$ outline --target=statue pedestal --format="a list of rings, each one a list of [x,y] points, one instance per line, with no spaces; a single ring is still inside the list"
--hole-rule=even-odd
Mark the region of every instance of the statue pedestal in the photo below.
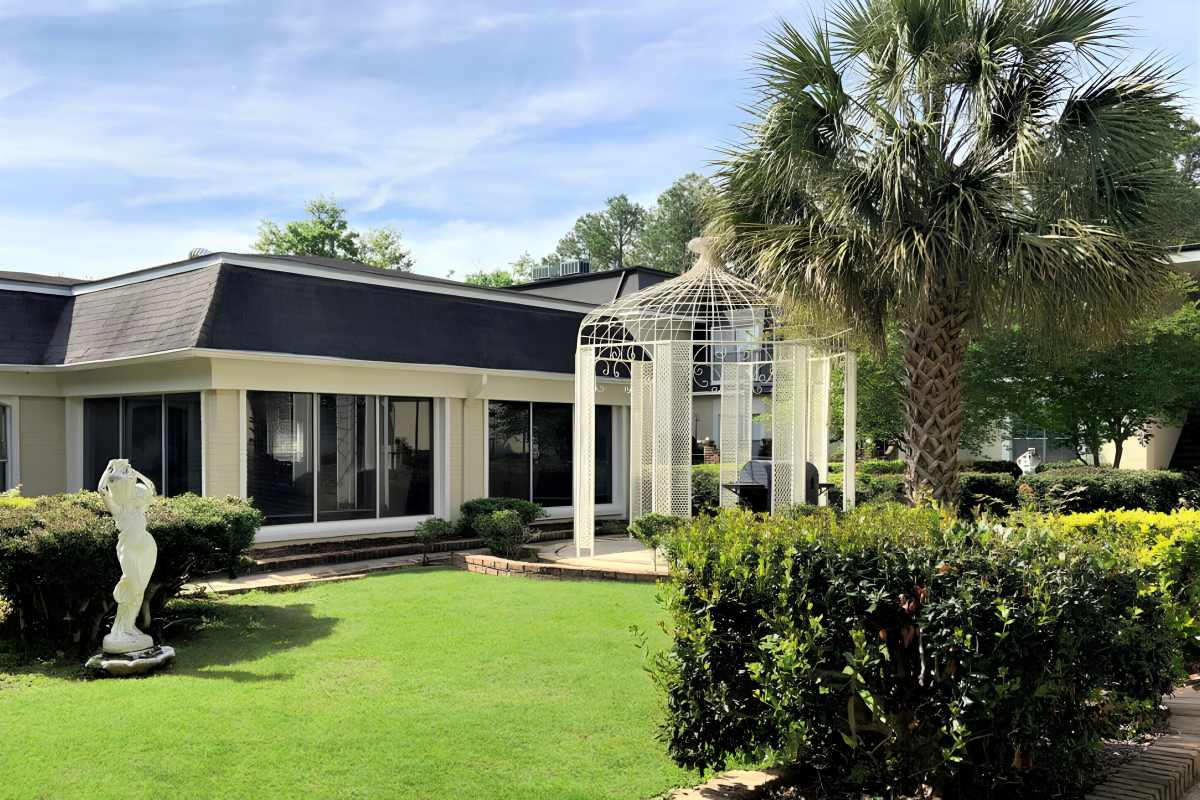
[[[149,647],[145,649],[117,654],[105,652],[98,653],[90,658],[85,664],[85,668],[97,672],[119,677],[147,673],[165,666],[174,660],[175,652],[173,647],[163,645]]]

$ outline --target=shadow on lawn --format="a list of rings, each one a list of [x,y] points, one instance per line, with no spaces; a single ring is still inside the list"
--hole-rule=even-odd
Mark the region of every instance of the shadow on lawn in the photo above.
[[[243,682],[280,681],[290,679],[293,674],[282,672],[266,673],[224,668],[255,661],[283,650],[305,647],[330,635],[340,620],[334,617],[315,615],[316,606],[308,602],[282,606],[229,604],[207,600],[178,599],[168,605],[166,619],[154,621],[155,640],[176,647],[177,657],[168,674]],[[12,640],[0,640],[0,688],[37,676],[56,678],[92,677],[82,667],[85,656],[63,651],[54,652],[39,646],[26,647]]]
[[[284,672],[265,673],[223,668],[258,660],[285,650],[305,647],[330,635],[340,620],[334,617],[315,615],[316,606],[308,602],[283,606],[265,605],[233,605],[205,600],[178,600],[170,608],[171,616],[166,625],[166,641],[176,647],[177,657],[172,670],[177,675],[244,682],[280,681],[290,679],[293,674]]]

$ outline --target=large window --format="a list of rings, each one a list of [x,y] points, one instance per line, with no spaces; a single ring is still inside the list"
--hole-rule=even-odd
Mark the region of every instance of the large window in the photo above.
[[[247,493],[264,515],[267,524],[312,521],[314,512],[313,491],[313,451],[312,396],[307,394],[247,392]]]
[[[434,459],[433,404],[431,399],[421,399],[388,397],[381,399],[381,455],[380,516],[385,517],[429,514],[433,513]]]
[[[174,496],[187,492],[202,493],[202,442],[199,392],[179,394],[135,396],[118,398],[86,398],[83,407],[83,485],[93,489],[111,458],[127,458],[134,468],[153,480],[161,495]]]
[[[488,408],[489,437],[488,448],[489,495],[493,497],[512,497],[529,499],[544,506],[570,506],[573,502],[573,410],[571,404],[490,401]],[[596,503],[612,503],[612,412],[609,406],[596,406]]]
[[[10,437],[9,431],[10,419],[9,409],[6,405],[0,404],[0,492],[10,489],[10,451],[9,447]]]
[[[269,392],[247,392],[247,491],[270,524],[321,522],[433,514],[434,508],[434,416],[432,399],[329,394],[316,395]]]

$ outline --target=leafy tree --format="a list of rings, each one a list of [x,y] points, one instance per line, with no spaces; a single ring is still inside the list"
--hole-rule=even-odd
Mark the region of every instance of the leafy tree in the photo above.
[[[365,234],[351,229],[346,219],[345,210],[329,198],[320,197],[308,203],[305,208],[310,218],[287,222],[282,227],[273,221],[263,219],[258,229],[258,237],[251,247],[257,252],[281,255],[308,255],[353,260],[383,269],[410,271],[414,265],[411,256],[402,246],[399,232],[390,227],[368,230]]]
[[[1167,67],[1156,62],[1113,63],[1127,39],[1108,0],[842,0],[807,36],[784,22],[758,57],[760,91],[745,141],[726,152],[717,175],[725,206],[719,218],[729,259],[772,289],[820,301],[881,343],[889,320],[900,330],[907,489],[958,505],[958,455],[964,421],[963,374],[969,338],[989,320],[1020,320],[1028,328],[1092,337],[1118,330],[1161,291],[1170,269],[1164,249],[1129,233],[1154,216],[1172,171],[1164,166],[1179,117]]]
[[[468,284],[487,287],[502,288],[514,285],[515,282],[511,272],[505,269],[498,269],[490,271],[482,271],[465,275],[464,282]]]
[[[1056,433],[1071,443],[1079,453],[1089,452],[1098,465],[1101,448],[1106,442],[1114,443],[1114,466],[1120,466],[1125,442],[1132,438],[1146,444],[1158,424],[1180,424],[1188,412],[1200,403],[1200,312],[1192,301],[1170,314],[1137,323],[1128,336],[1115,344],[1079,349],[1067,355],[1048,350],[1022,329],[1012,328],[990,332],[974,345],[967,378],[969,400],[979,404],[982,416],[1016,417]]]
[[[413,270],[413,260],[409,251],[402,245],[400,232],[390,225],[371,229],[360,235],[360,260],[364,263],[377,268],[409,272]]]
[[[1172,149],[1168,161],[1171,177],[1166,188],[1167,200],[1159,204],[1159,212],[1141,228],[1141,234],[1150,240],[1166,245],[1178,245],[1200,242],[1200,125],[1194,119],[1186,119],[1178,122],[1173,128],[1174,136]]]
[[[507,269],[497,269],[490,271],[482,271],[470,274],[464,278],[464,282],[475,285],[502,288],[530,280],[532,276],[532,269],[537,263],[527,251],[509,265]]]
[[[711,217],[716,192],[712,183],[706,178],[695,173],[689,173],[676,181],[658,197],[655,207],[648,213],[638,244],[637,252],[640,264],[669,272],[681,273],[689,267],[693,259],[686,246],[690,240],[702,234]]]
[[[631,201],[624,193],[608,199],[603,211],[586,214],[577,219],[572,231],[561,239],[554,254],[560,259],[588,257],[591,261],[593,270],[619,269],[629,265],[627,259],[635,249],[646,220],[646,213],[643,207]]]

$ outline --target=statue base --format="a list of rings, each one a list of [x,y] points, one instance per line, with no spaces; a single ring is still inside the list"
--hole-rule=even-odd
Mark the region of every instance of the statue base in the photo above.
[[[102,640],[102,652],[109,654],[124,654],[148,650],[154,646],[152,636],[136,630],[123,634],[108,633]]]
[[[85,664],[85,668],[96,672],[119,677],[133,675],[144,674],[166,666],[174,660],[175,652],[173,647],[162,645],[131,652],[117,654],[102,652],[91,657]]]

